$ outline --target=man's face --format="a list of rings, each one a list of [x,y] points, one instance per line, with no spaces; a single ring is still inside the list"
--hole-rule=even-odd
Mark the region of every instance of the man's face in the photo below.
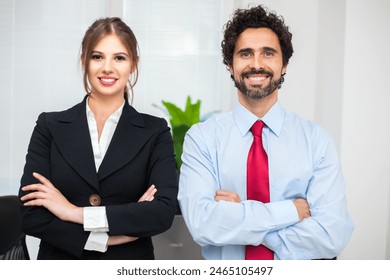
[[[233,63],[229,68],[234,80],[236,86],[239,92],[252,99],[259,99],[267,96],[277,91],[280,82],[281,76],[286,70],[286,66],[283,66],[282,53],[279,41],[277,36],[270,28],[248,28],[240,34],[236,42],[233,57]]]

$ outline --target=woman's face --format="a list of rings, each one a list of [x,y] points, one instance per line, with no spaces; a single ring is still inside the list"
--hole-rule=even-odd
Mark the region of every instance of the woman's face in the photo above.
[[[89,66],[87,70],[88,78],[92,90],[91,95],[110,96],[115,96],[119,95],[123,97],[125,88],[133,68],[131,61],[131,57],[126,47],[115,34],[111,34],[102,38],[95,47],[89,58]]]

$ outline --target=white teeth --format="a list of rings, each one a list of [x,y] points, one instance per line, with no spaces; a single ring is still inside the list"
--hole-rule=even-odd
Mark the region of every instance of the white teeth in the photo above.
[[[256,81],[262,81],[266,79],[266,77],[249,77],[248,79]]]
[[[115,81],[115,79],[104,79],[102,78],[101,80],[106,83],[111,83]]]

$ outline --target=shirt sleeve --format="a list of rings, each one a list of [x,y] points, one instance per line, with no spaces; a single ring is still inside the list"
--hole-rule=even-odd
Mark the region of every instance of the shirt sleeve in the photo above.
[[[84,207],[84,231],[104,232],[108,232],[108,224],[106,212],[106,207],[102,206],[94,206],[90,207]]]
[[[223,189],[224,186],[220,186],[216,169],[217,163],[213,160],[211,155],[216,152],[207,145],[197,124],[190,129],[185,138],[183,153],[182,158],[183,161],[180,173],[179,192],[178,198],[180,205],[183,217],[195,241],[202,246],[209,245],[221,246],[228,245],[246,245],[250,244],[255,245],[262,243],[264,237],[267,232],[281,229],[298,222],[299,218],[295,207],[292,201],[288,200],[264,204],[260,202],[249,200],[238,203],[222,201],[217,202],[214,200],[215,192],[219,189]]]
[[[108,246],[107,245],[109,236],[108,235],[106,232],[91,232],[84,248],[85,250],[94,251],[98,251],[103,253],[106,252]]]
[[[108,229],[108,223],[106,213],[106,208],[103,206],[96,206],[92,207],[84,207],[84,231],[90,231],[90,234],[85,245],[84,249],[86,250],[104,252],[107,250],[107,244],[109,236],[107,235]]]
[[[270,232],[264,237],[264,244],[275,252],[277,259],[311,259],[332,258],[338,256],[346,245],[352,233],[354,226],[347,210],[345,197],[346,193],[345,186],[335,146],[331,140],[326,144],[322,143],[323,148],[314,167],[313,176],[309,183],[307,194],[306,198],[310,206],[311,216],[301,222],[285,228]]]

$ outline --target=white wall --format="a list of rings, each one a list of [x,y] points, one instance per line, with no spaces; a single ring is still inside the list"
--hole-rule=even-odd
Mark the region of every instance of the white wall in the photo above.
[[[340,150],[341,134],[342,105],[343,95],[344,65],[345,43],[345,25],[346,5],[345,0],[329,0],[325,1],[319,1],[318,12],[317,48],[316,83],[316,90],[315,94],[316,98],[315,107],[315,120],[327,130],[332,136],[338,149]]]
[[[356,229],[351,241],[342,256],[346,259],[389,259],[389,249],[390,235],[389,228],[390,212],[389,208],[390,166],[390,98],[388,82],[390,75],[389,67],[390,61],[390,33],[388,29],[390,25],[390,2],[386,0],[374,0],[370,1],[358,0],[348,0],[346,7],[344,78],[342,121],[341,155],[348,187],[348,195],[349,207],[356,224]]]

